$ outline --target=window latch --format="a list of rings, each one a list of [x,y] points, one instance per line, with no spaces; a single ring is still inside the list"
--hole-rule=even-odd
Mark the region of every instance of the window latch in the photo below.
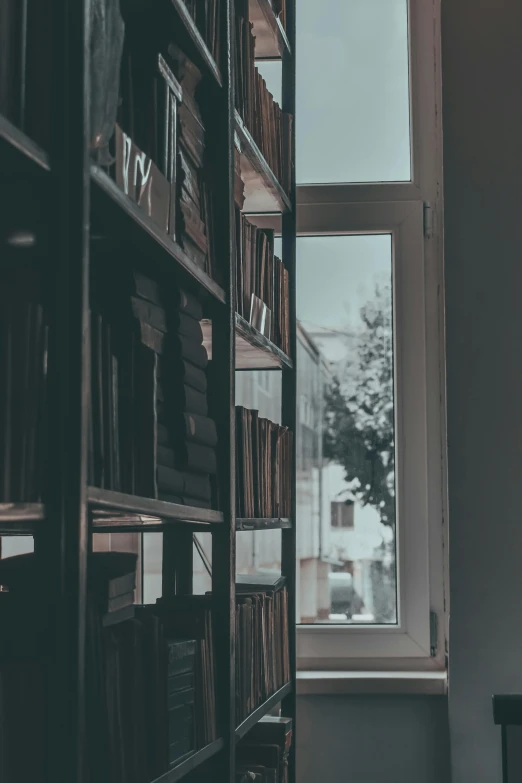
[[[425,202],[423,211],[424,227],[424,235],[426,239],[431,239],[433,236],[433,211],[432,207],[430,203]]]
[[[438,645],[438,617],[437,613],[431,610],[430,613],[430,653],[431,657],[436,657],[437,653]]]

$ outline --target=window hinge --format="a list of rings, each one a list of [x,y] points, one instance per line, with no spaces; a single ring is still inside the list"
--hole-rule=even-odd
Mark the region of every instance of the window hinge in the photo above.
[[[423,216],[424,214],[424,235],[426,239],[431,239],[433,235],[433,210],[431,204],[425,202],[424,205]]]
[[[430,610],[430,653],[431,657],[436,657],[437,653],[438,643],[438,616],[436,612]]]

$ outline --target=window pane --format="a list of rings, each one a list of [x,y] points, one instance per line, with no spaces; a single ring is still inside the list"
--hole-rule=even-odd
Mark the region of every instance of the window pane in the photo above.
[[[392,243],[390,235],[299,238],[297,246],[298,386],[297,481],[297,538],[299,589],[299,615],[301,623],[397,623],[396,600],[394,394],[392,275]]]
[[[297,0],[297,107],[296,111],[297,179],[299,183],[407,181],[411,178],[410,154],[408,24],[407,0]]]

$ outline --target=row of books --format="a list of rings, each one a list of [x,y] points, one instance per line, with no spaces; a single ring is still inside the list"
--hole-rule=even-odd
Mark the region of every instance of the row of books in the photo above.
[[[238,575],[236,582],[236,722],[240,723],[269,697],[290,680],[290,667],[288,637],[288,596],[284,576],[268,581],[264,575],[257,580],[253,575]]]
[[[260,229],[251,223],[246,216],[236,211],[237,242],[236,263],[237,308],[240,315],[252,324],[255,302],[251,296],[257,297],[268,306],[271,315],[268,335],[270,340],[288,355],[290,351],[289,292],[289,281],[288,272],[282,262],[274,253],[274,231]]]
[[[236,755],[236,783],[288,783],[288,766],[290,750],[292,745],[293,727],[292,719],[288,717],[267,715],[260,720],[238,744]]]
[[[291,491],[292,487],[291,474],[293,433],[287,428],[260,417],[258,411],[236,406],[237,503],[236,512],[239,517],[250,518],[272,518],[287,517],[291,515]]]
[[[220,0],[184,0],[187,9],[194,20],[215,62],[219,64],[220,60]]]
[[[216,257],[213,242],[213,193],[205,167],[205,127],[197,97],[197,90],[201,80],[201,73],[179,48],[171,45],[169,50],[182,91],[182,98],[179,108],[179,134],[178,138],[177,163],[181,185],[177,219],[180,243],[191,259],[215,279],[219,279],[219,270],[214,262]]]
[[[255,39],[252,32],[252,25],[249,19],[249,0],[240,0],[236,5],[235,27],[236,41],[235,97],[235,104],[238,112],[269,166],[284,190],[289,193],[291,181],[291,145],[292,119],[290,115],[282,110],[269,91],[264,80],[255,66]]]
[[[118,289],[111,282],[101,254],[93,265],[92,308],[92,409],[90,433],[90,481],[96,486],[193,506],[210,507],[212,498],[211,478],[217,471],[215,451],[217,436],[215,423],[208,415],[206,366],[207,360],[200,323],[202,312],[198,299],[172,285],[168,289],[168,305],[165,301],[164,289],[147,276],[135,271],[120,272]]]

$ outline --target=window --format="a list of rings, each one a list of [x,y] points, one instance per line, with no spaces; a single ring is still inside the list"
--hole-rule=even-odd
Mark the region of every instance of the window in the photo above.
[[[361,668],[375,658],[392,666],[401,659],[415,660],[420,668],[443,666],[443,579],[444,437],[441,276],[441,178],[438,39],[438,4],[408,0],[297,0],[297,201],[298,431],[297,435],[298,665],[302,668]],[[430,633],[438,617],[440,629],[437,650]]]
[[[331,501],[331,519],[330,523],[332,528],[354,529],[354,512],[355,504],[351,501]]]

